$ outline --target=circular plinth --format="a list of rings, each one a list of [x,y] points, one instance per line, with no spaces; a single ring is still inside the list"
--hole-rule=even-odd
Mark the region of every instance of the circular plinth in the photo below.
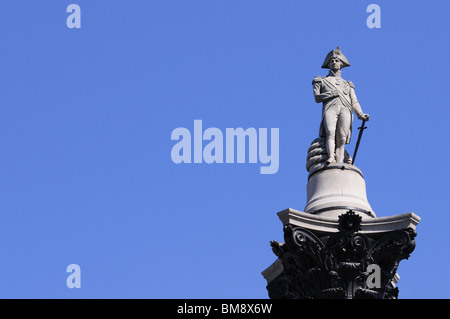
[[[365,183],[362,172],[355,166],[350,164],[331,164],[325,166],[319,167],[311,171],[308,178],[307,189],[307,203],[304,211],[308,213],[317,214],[324,216],[336,217],[347,212],[349,210],[353,210],[364,218],[372,218],[376,216],[367,200],[366,189]]]

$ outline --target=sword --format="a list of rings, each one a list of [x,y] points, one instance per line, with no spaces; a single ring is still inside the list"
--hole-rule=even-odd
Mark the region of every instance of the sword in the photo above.
[[[362,120],[362,124],[361,127],[358,128],[359,132],[358,138],[354,152],[353,158],[352,161],[352,165],[354,164],[356,156],[359,146],[360,142],[364,129],[366,129],[368,128],[364,126],[366,121],[367,120]]]

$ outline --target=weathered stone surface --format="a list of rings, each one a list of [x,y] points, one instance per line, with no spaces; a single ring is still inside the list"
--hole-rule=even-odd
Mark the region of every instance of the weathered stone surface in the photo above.
[[[339,223],[338,218],[328,217],[321,215],[315,215],[288,208],[278,213],[279,218],[284,225],[292,225],[306,228],[313,231],[330,233],[337,232]],[[407,228],[412,228],[414,231],[420,220],[419,216],[411,212],[392,216],[372,218],[362,218],[360,233],[369,233],[382,233]]]
[[[406,225],[405,216],[400,215],[404,223],[389,223],[389,228],[384,225],[382,218],[373,218],[371,224],[377,224],[376,231],[368,230],[361,216],[349,210],[330,225],[308,228],[289,223],[284,224],[284,233],[285,243],[271,241],[271,247],[278,258],[275,263],[263,272],[268,283],[267,287],[270,298],[287,298],[291,299],[304,298],[324,298],[353,299],[366,298],[389,299],[398,298],[398,290],[395,286],[398,280],[397,269],[401,260],[407,259],[415,247],[415,221],[410,222],[409,227],[399,228]],[[371,274],[368,270],[370,265],[376,265],[381,270],[379,274],[379,287],[370,286],[368,279]]]
[[[308,178],[307,189],[307,203],[305,209],[305,213],[319,214],[323,216],[337,217],[349,210],[353,210],[359,213],[364,217],[368,217],[372,218],[376,216],[367,199],[366,190],[366,185],[362,173],[356,166],[349,164],[330,164],[320,168],[318,167],[310,171]]]

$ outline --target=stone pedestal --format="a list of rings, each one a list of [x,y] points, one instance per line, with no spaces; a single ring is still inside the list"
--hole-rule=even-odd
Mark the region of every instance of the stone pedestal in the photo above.
[[[333,164],[328,166],[316,167],[309,173],[307,188],[307,201],[305,212],[289,209],[279,212],[278,215],[283,224],[284,238],[285,243],[272,241],[271,246],[278,259],[262,273],[267,282],[267,288],[270,298],[339,298],[343,299],[364,298],[392,299],[398,296],[396,284],[399,279],[397,269],[401,260],[407,259],[415,248],[416,226],[420,220],[420,216],[410,213],[385,217],[376,217],[367,199],[365,183],[361,171],[355,166],[348,164]]]
[[[376,216],[367,200],[366,187],[362,172],[356,166],[349,164],[331,164],[311,170],[308,177],[307,190],[307,203],[304,211],[313,214],[319,214],[322,216],[336,217],[344,213],[350,209],[360,214],[363,218]]]

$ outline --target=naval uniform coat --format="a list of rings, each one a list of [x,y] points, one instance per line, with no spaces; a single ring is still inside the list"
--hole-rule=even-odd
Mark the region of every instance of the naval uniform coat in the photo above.
[[[353,117],[353,110],[357,115],[359,117],[363,115],[361,108],[356,97],[354,84],[350,81],[346,81],[339,76],[330,75],[324,77],[318,76],[314,77],[312,84],[313,84],[314,96],[317,103],[323,102],[322,113],[322,118],[320,126],[319,135],[321,137],[326,137],[326,134],[324,126],[324,116],[330,106],[337,104],[339,104],[347,108],[351,115],[351,120],[349,133],[347,137],[346,144],[350,143]],[[339,94],[337,97],[333,92],[338,90]]]

